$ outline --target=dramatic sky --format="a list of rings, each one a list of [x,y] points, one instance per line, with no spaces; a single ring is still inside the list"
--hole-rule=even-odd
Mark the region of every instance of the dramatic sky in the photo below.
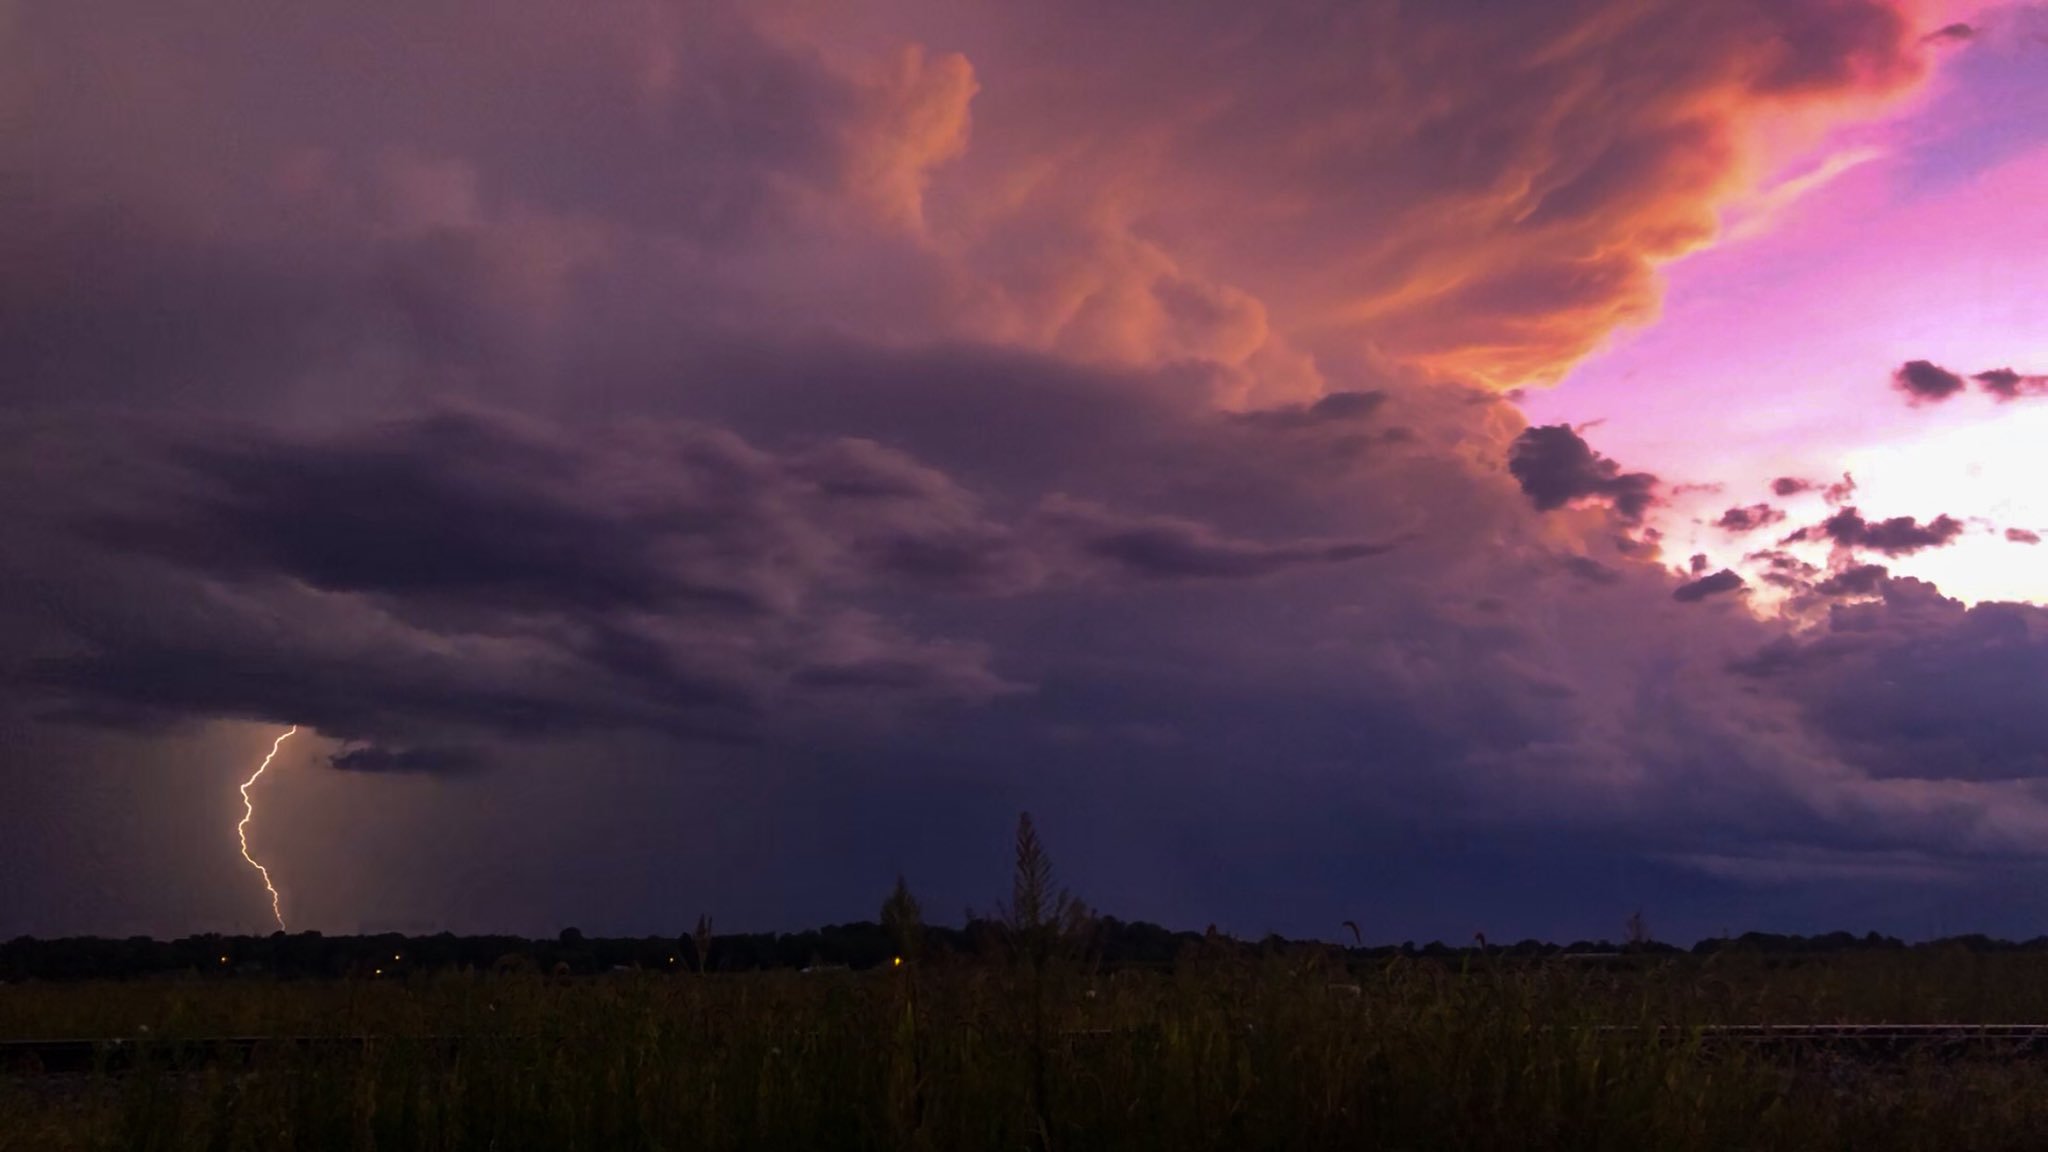
[[[236,846],[237,787],[291,724],[248,831],[295,928],[675,934],[709,911],[721,928],[770,929],[869,917],[899,871],[941,920],[1001,895],[1015,814],[1029,808],[1077,894],[1121,917],[1327,937],[1350,918],[1373,940],[1614,936],[1634,909],[1667,939],[1735,929],[2048,932],[2048,127],[2048,7],[1909,0],[1171,0],[300,0],[0,1],[0,935],[269,929],[268,898]]]

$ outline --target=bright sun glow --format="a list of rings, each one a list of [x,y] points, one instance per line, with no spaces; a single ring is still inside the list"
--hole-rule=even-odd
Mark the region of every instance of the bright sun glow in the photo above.
[[[1936,582],[1946,594],[1966,601],[2005,600],[2048,602],[2048,544],[2029,545],[2008,540],[2004,534],[2008,527],[2048,535],[2048,407],[2019,402],[1989,410],[1982,418],[1910,439],[1851,452],[1843,461],[1858,482],[1857,500],[1873,515],[1913,514],[1924,520],[1945,512],[1970,521],[1968,533],[1953,546],[1891,561],[1893,572]]]
[[[2032,544],[2008,538],[2007,529],[2048,537],[2048,403],[2016,402],[1998,407],[1975,397],[1951,401],[1952,408],[1921,414],[1922,427],[1884,442],[1844,452],[1837,467],[1854,475],[1857,490],[1845,501],[1873,520],[1909,515],[1924,524],[1945,513],[1966,523],[1965,535],[1950,545],[1896,558],[1862,550],[1858,562],[1883,564],[1894,574],[1935,582],[1945,595],[1970,603],[1997,601],[2048,603],[2048,543]],[[1707,556],[1707,571],[1729,566],[1751,577],[1751,603],[1768,611],[1783,595],[1755,578],[1757,569],[1744,563],[1745,554],[1768,548],[1798,528],[1816,524],[1834,511],[1814,494],[1773,502],[1759,483],[1736,495],[1714,489],[1680,495],[1657,525],[1666,532],[1666,556],[1680,566],[1696,551]],[[1788,519],[1756,533],[1732,536],[1712,526],[1724,508],[1760,499],[1782,506]],[[1792,545],[1803,559],[1825,566],[1830,555],[1826,546]],[[1839,476],[1810,472],[1809,478],[1827,483]]]

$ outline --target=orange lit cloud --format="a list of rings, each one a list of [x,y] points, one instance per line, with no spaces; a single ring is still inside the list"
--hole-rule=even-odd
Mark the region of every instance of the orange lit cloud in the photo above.
[[[442,0],[386,21],[358,12],[306,16],[269,46],[269,59],[300,62],[283,81],[256,60],[192,69],[244,33],[230,11],[179,12],[164,37],[104,36],[98,22],[44,15],[32,29],[44,65],[18,104],[50,129],[4,158],[37,170],[147,188],[224,228],[249,228],[272,208],[223,183],[252,170],[332,211],[382,210],[381,227],[458,248],[516,322],[551,321],[561,281],[600,258],[662,262],[680,279],[666,294],[706,302],[700,313],[793,316],[883,340],[981,339],[1131,368],[1194,360],[1215,365],[1213,400],[1234,407],[1313,399],[1338,376],[1426,371],[1503,387],[1552,379],[1615,329],[1655,314],[1659,264],[1713,239],[1723,209],[1757,184],[1766,144],[1804,138],[1910,91],[1923,73],[1929,21],[1903,0],[1402,5],[1194,4],[1110,14],[1093,4],[824,6],[797,0],[749,11],[669,9],[617,0],[581,7]],[[459,55],[427,58],[423,46],[453,42],[487,14],[494,32]],[[331,47],[390,40],[388,60]]]
[[[1923,18],[1909,6],[1884,0],[1809,0],[1702,5],[1663,0],[1641,4],[1352,6],[1336,19],[1314,6],[1183,5],[1170,21],[1103,15],[1098,6],[1032,6],[1028,14],[976,10],[995,30],[961,37],[981,79],[974,145],[933,181],[931,219],[947,250],[974,268],[997,335],[1121,362],[1200,355],[1259,371],[1259,359],[1294,366],[1294,381],[1245,393],[1280,397],[1300,389],[1304,351],[1330,365],[1373,348],[1397,361],[1503,386],[1553,379],[1616,328],[1655,314],[1659,265],[1715,238],[1721,209],[1758,184],[1766,138],[1807,137],[1910,91],[1924,73]],[[1190,321],[1186,301],[1203,300],[1208,316]]]

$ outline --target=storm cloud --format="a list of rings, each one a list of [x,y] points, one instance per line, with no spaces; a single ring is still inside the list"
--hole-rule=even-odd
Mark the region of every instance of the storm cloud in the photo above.
[[[1679,586],[1672,593],[1672,599],[1684,603],[1696,602],[1713,596],[1741,589],[1746,583],[1740,575],[1726,568]]]
[[[1786,512],[1771,505],[1759,503],[1753,505],[1728,508],[1715,523],[1717,527],[1732,533],[1744,533],[1757,530],[1782,521],[1786,519]]]
[[[1814,586],[1816,591],[1825,596],[1871,595],[1881,591],[1889,575],[1889,571],[1884,565],[1870,564],[1855,564],[1834,572]]]
[[[1915,360],[1904,363],[1893,375],[1894,386],[1906,394],[1912,403],[1943,401],[1963,390],[1966,384],[1960,375],[1925,360]]]
[[[2048,391],[2048,376],[2038,375],[2024,375],[2008,367],[1989,370],[1974,374],[1972,378],[1979,382],[1984,390],[2002,402],[2013,400],[2025,395],[2037,394]]]
[[[1911,516],[1898,516],[1879,521],[1866,520],[1856,507],[1846,507],[1817,525],[1801,528],[1780,543],[1826,540],[1845,548],[1868,548],[1890,556],[1899,556],[1950,544],[1964,533],[1965,524],[1950,515],[1941,514],[1923,524]]]
[[[1589,498],[1608,499],[1624,520],[1639,522],[1655,499],[1656,476],[1640,472],[1623,472],[1619,464],[1595,452],[1573,428],[1563,425],[1526,428],[1509,448],[1508,469],[1538,510],[1554,510]]]
[[[388,748],[377,745],[347,748],[329,757],[327,763],[330,768],[344,772],[389,773],[462,774],[477,771],[485,765],[485,758],[474,749],[451,747]]]
[[[132,747],[202,749],[138,781],[131,820],[195,789],[188,762],[235,769],[244,725],[301,725],[337,826],[383,824],[395,795],[456,830],[405,850],[468,862],[439,870],[394,855],[392,890],[503,921],[576,913],[640,927],[716,898],[772,924],[869,905],[869,874],[931,876],[956,907],[960,855],[1027,805],[1079,846],[1061,862],[1118,914],[1243,919],[1354,899],[1376,864],[1448,859],[1430,844],[1511,843],[1472,874],[1474,891],[1571,850],[1624,863],[1869,851],[1968,852],[2048,827],[2042,807],[1955,787],[1910,798],[1848,718],[1897,660],[1964,670],[1974,645],[2011,681],[1974,704],[1912,671],[1956,781],[2018,775],[2025,666],[2009,615],[1907,602],[1896,578],[1873,588],[1891,614],[1811,635],[1753,612],[1733,569],[1686,581],[1647,522],[1662,494],[1652,460],[1611,460],[1591,428],[1532,426],[1501,393],[1554,381],[1620,327],[1655,313],[1661,265],[1712,240],[1769,123],[1859,114],[1913,91],[1927,67],[1910,13],[1881,0],[1529,5],[1187,5],[1159,13],[1087,4],[668,5],[430,0],[396,9],[317,2],[259,21],[247,4],[36,8],[0,46],[1,101],[36,130],[0,137],[0,175],[34,173],[0,224],[1,489],[11,510],[0,567],[6,717],[43,743],[0,760],[0,774],[45,789],[54,822]],[[1954,518],[1869,520],[1846,508],[1805,538],[1898,556],[1953,540]],[[476,810],[487,795],[493,818],[542,828],[543,879],[498,885],[506,842]],[[111,921],[122,899],[82,873],[51,879]],[[1385,897],[1433,907],[1427,868]],[[1763,503],[1729,510],[1747,532],[1782,515]],[[1940,709],[1960,708],[1987,736],[1951,732]],[[333,916],[374,908],[368,879]]]
[[[1967,385],[1962,375],[1924,360],[1915,360],[1902,365],[1894,374],[1895,387],[1907,394],[1912,403],[1940,402],[1962,391]],[[1977,382],[1982,390],[2001,403],[2048,391],[2048,376],[2023,374],[2009,367],[2001,367],[1974,373],[1968,378]]]
[[[1986,781],[2040,777],[2048,773],[2048,681],[2042,673],[2048,669],[2048,613],[2032,605],[1989,603],[1966,607],[1921,581],[1896,578],[1883,582],[1879,599],[1835,607],[1817,634],[1777,641],[1740,666],[1741,673],[1793,693],[1816,724],[1853,762],[1884,777]]]

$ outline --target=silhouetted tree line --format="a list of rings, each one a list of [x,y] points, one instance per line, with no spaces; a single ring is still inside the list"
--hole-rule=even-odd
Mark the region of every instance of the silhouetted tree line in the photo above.
[[[212,979],[263,977],[285,979],[394,978],[427,970],[516,971],[585,976],[623,970],[698,972],[697,937],[591,938],[572,928],[547,941],[510,936],[402,935],[325,936],[317,932],[248,936],[200,935],[165,941],[144,937],[39,939],[25,936],[0,945],[0,981],[130,979],[176,975]],[[1249,955],[1316,948],[1358,963],[1402,958],[1460,963],[1493,958],[1545,959],[1623,963],[1686,954],[1682,948],[1654,942],[1618,944],[1604,940],[1451,946],[1441,942],[1344,948],[1270,935],[1254,942],[1102,916],[1091,919],[1082,932],[1079,952],[1100,969],[1169,968],[1190,948],[1224,949]],[[741,933],[710,936],[702,970],[727,973],[780,969],[827,968],[865,969],[888,966],[899,953],[899,933],[881,923],[862,921],[791,933]],[[1959,950],[1974,952],[2048,952],[2048,936],[2016,943],[1973,934],[1909,945],[1894,937],[1838,931],[1817,936],[1752,933],[1700,941],[1689,950],[1694,955],[1734,952],[1789,959],[1853,952]],[[960,927],[919,925],[920,961],[929,965],[963,964],[1003,952],[1004,925],[997,919],[975,918]]]
[[[498,935],[479,936],[390,934],[330,936],[315,932],[253,936],[206,934],[177,939],[76,937],[55,939],[17,938],[0,945],[0,981],[124,979],[180,974],[209,978],[264,976],[289,979],[398,976],[428,970],[501,970],[586,975],[622,970],[697,972],[732,972],[825,967],[863,969],[887,966],[899,953],[890,927],[865,920],[791,933],[741,933],[710,935],[703,957],[694,932],[672,937],[592,938],[571,927],[551,940]],[[1105,962],[1168,964],[1185,943],[1202,939],[1197,933],[1175,933],[1151,924],[1127,925],[1106,917],[1094,929]],[[919,926],[920,946],[928,963],[962,960],[985,952],[999,935],[996,922],[978,918],[961,927]]]
[[[1582,940],[1562,945],[1532,940],[1497,946],[1479,935],[1462,947],[1439,942],[1364,947],[1354,921],[1341,922],[1355,940],[1352,948],[1269,935],[1255,942],[1236,939],[1211,926],[1202,934],[1096,914],[1056,882],[1050,860],[1027,812],[1018,820],[1011,894],[990,918],[970,912],[962,928],[928,925],[902,877],[880,907],[880,920],[832,925],[797,933],[714,934],[710,915],[677,937],[590,938],[571,926],[549,941],[518,937],[390,934],[327,937],[317,932],[247,936],[200,935],[164,942],[147,937],[38,939],[24,936],[0,945],[0,981],[130,979],[173,975],[213,979],[259,976],[277,979],[396,978],[422,971],[508,971],[579,977],[619,971],[694,973],[826,968],[867,969],[899,963],[941,967],[984,959],[1018,968],[1031,976],[1024,991],[1035,1005],[1045,1000],[1048,972],[1080,960],[1100,970],[1170,967],[1189,952],[1246,956],[1312,950],[1354,965],[1405,959],[1453,964],[1548,959],[1628,966],[1686,954],[1683,949],[1653,940],[1640,910],[1626,918],[1624,943]],[[1898,938],[1837,932],[1811,937],[1754,932],[1699,941],[1691,954],[1749,953],[1782,963],[1846,952],[1907,950]],[[1975,934],[1911,945],[1915,950],[2048,951],[2048,936],[2014,943]]]

